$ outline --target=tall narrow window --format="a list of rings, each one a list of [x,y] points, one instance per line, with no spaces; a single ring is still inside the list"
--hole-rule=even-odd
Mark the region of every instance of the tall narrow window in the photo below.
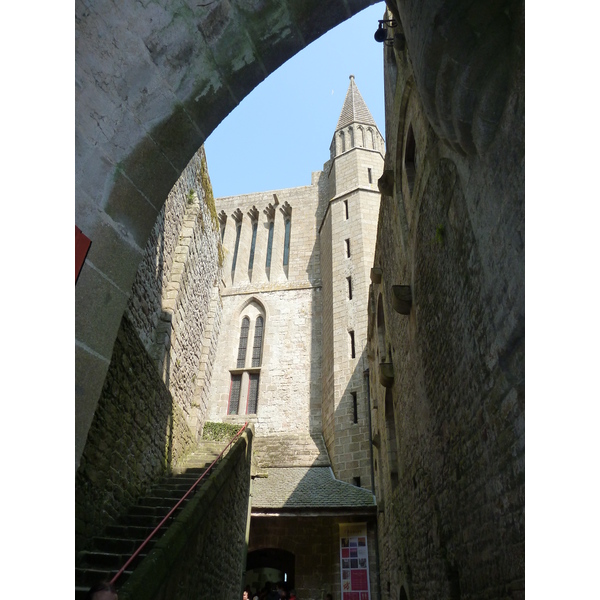
[[[345,212],[345,218],[346,220],[349,218],[349,214],[348,199],[344,200]]]
[[[349,333],[350,339],[350,344],[351,358],[355,358],[356,357],[355,346],[355,340],[354,331],[350,331]]]
[[[249,327],[250,321],[248,317],[244,317],[241,328],[240,334],[240,338],[238,350],[238,354],[236,368],[244,368],[247,348],[248,337]]]
[[[253,265],[255,249],[258,223],[255,221],[252,225],[252,238],[251,245],[249,262],[248,269],[251,270],[253,269]]]
[[[416,170],[416,145],[412,125],[410,124],[408,132],[406,142],[404,160],[404,165],[409,192],[412,194],[414,185]]]
[[[352,298],[352,278],[350,277],[347,278],[348,286],[348,299],[351,300]]]
[[[343,130],[341,133],[340,131],[341,147],[341,152],[345,152],[345,136]]]
[[[266,268],[270,268],[271,264],[271,259],[273,239],[274,222],[272,220],[269,224],[268,242],[267,246],[266,263]]]
[[[230,397],[229,396],[228,414],[238,414],[240,396],[241,388],[241,381],[242,377],[241,374],[235,374],[231,376]]]
[[[385,397],[385,416],[388,458],[388,467],[390,475],[390,479],[393,490],[398,486],[398,470],[397,447],[395,424],[395,418],[392,393],[390,388],[387,387]]]
[[[371,185],[372,182],[372,169],[370,168],[368,168],[368,180]]]
[[[233,258],[232,263],[232,273],[235,271],[237,259],[241,230],[241,223],[238,223],[236,227],[236,238]]]
[[[259,383],[259,373],[251,373],[249,376],[248,405],[247,403],[247,414],[256,414],[257,410],[258,397]]]
[[[261,364],[262,347],[263,339],[263,328],[264,322],[262,316],[258,316],[255,323],[255,330],[253,350],[251,367],[259,367]]]
[[[353,404],[353,423],[358,423],[358,411],[357,396],[357,392],[353,391],[351,393]]]
[[[286,266],[289,264],[289,255],[290,239],[291,223],[291,219],[286,219],[285,224],[284,252],[283,259],[283,265]]]
[[[346,249],[346,256],[348,259],[351,255],[350,248],[350,239],[346,239],[345,241]]]
[[[354,131],[352,127],[349,128],[350,143],[350,147],[353,148],[354,146]]]

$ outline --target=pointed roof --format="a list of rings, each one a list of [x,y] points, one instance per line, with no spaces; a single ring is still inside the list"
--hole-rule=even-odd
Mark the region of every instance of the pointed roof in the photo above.
[[[356,85],[354,79],[354,75],[350,75],[350,84],[346,96],[340,117],[337,124],[336,131],[349,125],[354,122],[358,122],[370,125],[377,126]]]

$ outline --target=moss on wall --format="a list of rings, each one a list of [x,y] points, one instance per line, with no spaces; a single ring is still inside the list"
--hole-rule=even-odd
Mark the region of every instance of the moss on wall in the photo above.
[[[215,231],[219,231],[220,225],[217,213],[213,191],[209,176],[204,149],[202,148],[200,152],[201,162],[201,168],[198,183],[204,193],[204,200],[209,210]],[[218,251],[218,263],[220,269],[224,264],[225,252],[222,244],[219,240]]]
[[[220,423],[212,422],[206,422],[204,428],[202,438],[207,441],[230,441],[236,434],[240,428],[237,424]]]

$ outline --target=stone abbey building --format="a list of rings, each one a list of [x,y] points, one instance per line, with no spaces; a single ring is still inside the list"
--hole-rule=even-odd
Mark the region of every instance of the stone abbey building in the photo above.
[[[334,591],[340,583],[339,543],[340,524],[363,523],[367,543],[363,569],[353,569],[375,583],[375,509],[372,487],[366,362],[367,318],[366,302],[374,253],[380,198],[377,182],[383,171],[384,141],[352,77],[330,147],[330,157],[320,172],[313,173],[310,186],[216,199],[221,238],[226,251],[220,296],[222,304],[221,331],[213,366],[207,420],[254,424],[254,459],[261,476],[253,479],[249,553],[250,561],[261,560],[262,548],[291,552],[295,559],[295,584],[301,597],[320,597],[322,590]]]
[[[122,328],[140,339],[178,408],[172,425],[147,408],[150,438],[166,427],[171,429],[170,467],[182,463],[207,422],[250,423],[253,430],[249,538],[245,582],[262,588],[268,577],[284,580],[304,598],[322,598],[326,592],[339,594],[344,584],[349,591],[375,598],[378,590],[376,512],[373,482],[367,356],[367,302],[381,194],[376,184],[383,172],[385,144],[377,126],[352,76],[323,170],[312,174],[310,186],[215,199],[213,216],[199,197],[210,189],[202,151],[182,175],[152,233]],[[82,514],[91,510],[90,482],[83,472],[95,473],[93,426],[79,481],[88,485]],[[159,469],[158,454],[136,473],[141,490]],[[96,534],[99,523],[85,516],[86,530]],[[105,388],[111,403],[120,404],[121,398]],[[117,446],[132,434],[120,430]],[[118,420],[119,408],[105,418]]]
[[[240,598],[243,584],[282,578],[297,589],[299,599],[369,600],[464,599],[524,599],[524,2],[464,3],[459,0],[388,0],[382,20],[386,127],[385,143],[352,77],[323,170],[312,174],[312,185],[214,200],[201,142],[233,105],[285,57],[370,2],[321,2],[318,9],[293,0],[277,3],[214,2],[200,8],[188,38],[178,10],[155,19],[154,9],[123,0],[115,22],[99,8],[78,3],[78,172],[77,225],[93,242],[76,283],[76,549],[80,557],[162,478],[190,467],[208,430],[250,425],[187,507],[119,590],[119,600]],[[138,67],[123,99],[110,85],[127,50]],[[161,105],[172,91],[177,108],[155,127],[137,131],[141,123],[157,123]],[[115,137],[101,138],[86,114],[105,114]],[[113,573],[129,553],[126,549],[108,569]],[[169,39],[179,50],[170,54],[160,40]],[[138,57],[135,39],[145,48]]]

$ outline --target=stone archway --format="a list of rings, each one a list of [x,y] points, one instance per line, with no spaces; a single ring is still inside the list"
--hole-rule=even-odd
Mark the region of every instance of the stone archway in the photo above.
[[[272,572],[276,571],[281,574],[278,580],[284,582],[292,589],[295,585],[295,555],[291,552],[278,548],[264,548],[247,553],[246,574],[253,573],[259,576],[262,570],[268,569]],[[277,583],[277,581],[271,581],[271,583]]]
[[[93,242],[76,287],[76,465],[78,464],[110,361],[112,349],[146,240],[171,187],[196,151],[212,131],[247,94],[279,66],[315,39],[377,0],[262,1],[220,0],[174,1],[165,5],[131,0],[98,2],[77,0],[76,13],[76,224]]]
[[[303,47],[377,0],[174,0],[164,4],[142,0],[76,0],[76,224],[93,243],[76,285],[76,466],[79,460],[108,368],[114,342],[146,240],[171,187],[197,149],[227,114],[260,82]],[[403,52],[404,40],[412,62],[416,87],[430,125],[444,143],[466,157],[483,153],[495,136],[505,107],[512,101],[505,91],[512,76],[515,97],[524,94],[524,1],[504,0],[484,10],[469,0],[385,0],[396,20],[394,49]]]

